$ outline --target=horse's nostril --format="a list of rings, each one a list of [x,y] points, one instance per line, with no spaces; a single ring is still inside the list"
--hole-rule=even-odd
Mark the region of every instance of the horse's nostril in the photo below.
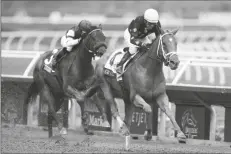
[[[174,61],[170,61],[171,64],[175,64],[175,62]]]

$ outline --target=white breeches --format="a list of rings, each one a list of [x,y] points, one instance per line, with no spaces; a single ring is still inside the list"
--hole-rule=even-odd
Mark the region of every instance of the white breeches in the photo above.
[[[127,28],[124,33],[124,37],[126,45],[130,48],[129,49],[130,54],[135,54],[138,50],[136,49],[140,47],[139,46],[132,44],[130,41],[131,36]],[[153,33],[151,34],[150,34],[144,38],[139,40],[140,41],[144,43],[149,44],[151,43],[154,38],[155,40],[155,36],[156,37],[154,33]]]
[[[61,39],[61,43],[62,47],[66,47],[68,51],[71,51],[74,45],[78,44],[80,40],[81,39],[75,39],[68,37],[68,38],[65,36],[64,35]]]

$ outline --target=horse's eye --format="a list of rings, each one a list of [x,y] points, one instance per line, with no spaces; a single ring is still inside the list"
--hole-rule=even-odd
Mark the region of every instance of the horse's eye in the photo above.
[[[165,44],[163,44],[163,48],[166,49],[167,49],[167,45]]]

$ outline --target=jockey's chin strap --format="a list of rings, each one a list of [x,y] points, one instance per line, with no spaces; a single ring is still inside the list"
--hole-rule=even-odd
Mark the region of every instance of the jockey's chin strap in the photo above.
[[[171,33],[166,33],[162,35],[161,34],[159,41],[157,51],[157,57],[161,59],[159,55],[159,50],[161,45],[161,51],[165,61],[167,61],[164,63],[169,64],[170,60],[169,60],[171,56],[176,55],[178,54],[176,52],[172,52],[166,53],[163,46],[163,40],[162,40],[165,35],[171,35]]]
[[[88,50],[88,52],[93,54],[94,57],[96,54],[95,52],[97,51],[93,51],[88,48],[84,42],[83,41],[84,47],[84,48]],[[92,32],[100,30],[101,32],[101,29],[96,29],[92,30],[89,34],[88,32],[87,38],[89,35],[90,37]]]

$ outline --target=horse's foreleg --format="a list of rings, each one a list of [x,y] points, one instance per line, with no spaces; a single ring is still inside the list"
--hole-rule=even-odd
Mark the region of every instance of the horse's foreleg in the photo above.
[[[63,127],[65,127],[61,130],[61,134],[65,134],[63,135],[67,134],[68,124],[68,112],[69,114],[68,107],[68,101],[70,101],[66,98],[64,98],[63,103],[62,109],[63,113]]]
[[[94,97],[94,99],[97,101],[94,101],[95,104],[97,108],[102,115],[103,122],[105,122],[107,119],[106,108],[106,104],[104,104],[104,100],[100,98],[99,93],[97,93]]]
[[[69,85],[67,86],[65,86],[64,90],[66,95],[71,97],[75,97],[78,103],[79,100],[79,102],[83,102],[85,98],[85,93],[82,91],[80,91],[76,89]]]
[[[50,91],[50,90],[46,85],[43,90],[41,92],[41,97],[43,98],[43,102],[44,100],[48,105],[48,111],[49,115],[53,115],[52,116],[57,123],[58,125],[59,130],[61,130],[62,126],[62,124],[58,119],[55,108],[55,100],[51,92]],[[52,128],[52,124],[51,122],[51,126]],[[49,120],[48,120],[49,122],[51,121]]]
[[[81,101],[79,101],[78,104],[80,105],[81,113],[81,120],[82,126],[84,130],[84,132],[88,135],[93,135],[93,132],[91,131],[89,131],[89,126],[90,118],[88,112],[85,112],[85,102]]]
[[[47,120],[48,128],[48,136],[49,138],[53,136],[52,125],[53,119],[52,114],[49,110],[48,112]]]
[[[157,97],[156,102],[157,100],[157,103],[162,111],[167,115],[174,127],[174,128],[177,132],[177,137],[182,138],[186,138],[186,137],[182,131],[181,130],[174,117],[172,112],[170,110],[168,106],[169,101],[168,97],[166,93],[164,93]]]
[[[68,115],[69,111],[68,110],[68,103],[69,101],[66,97],[63,102],[63,126],[66,128],[68,128]]]
[[[151,106],[140,96],[141,95],[135,94],[133,101],[134,105],[137,107],[139,107],[143,109],[146,113],[146,130],[144,136],[145,139],[147,140],[151,140],[152,138],[152,110]],[[132,99],[132,93],[131,95],[131,101]]]
[[[124,120],[127,125],[128,129],[130,130],[131,125],[132,121],[132,114],[134,110],[134,106],[133,105],[130,101],[131,100],[125,99],[124,98],[125,110],[125,116]]]
[[[94,95],[96,93],[100,86],[99,84],[96,84],[92,85],[90,88],[89,87],[85,93],[85,96],[83,97],[90,97]]]
[[[123,131],[124,135],[126,135],[130,134],[130,133],[126,125],[123,121],[119,114],[117,105],[112,94],[111,90],[109,86],[106,82],[106,80],[102,85],[101,83],[101,88],[104,93],[104,96],[106,100],[109,104],[111,109],[112,116],[118,121],[120,127]]]
[[[152,139],[152,112],[150,113],[146,113],[146,130],[144,136],[145,140],[149,140],[148,141]]]
[[[133,100],[133,104],[137,107],[138,107],[142,108],[145,112],[150,113],[152,112],[151,106],[147,103],[146,102],[140,95],[136,94],[135,93],[134,99],[130,99]]]

